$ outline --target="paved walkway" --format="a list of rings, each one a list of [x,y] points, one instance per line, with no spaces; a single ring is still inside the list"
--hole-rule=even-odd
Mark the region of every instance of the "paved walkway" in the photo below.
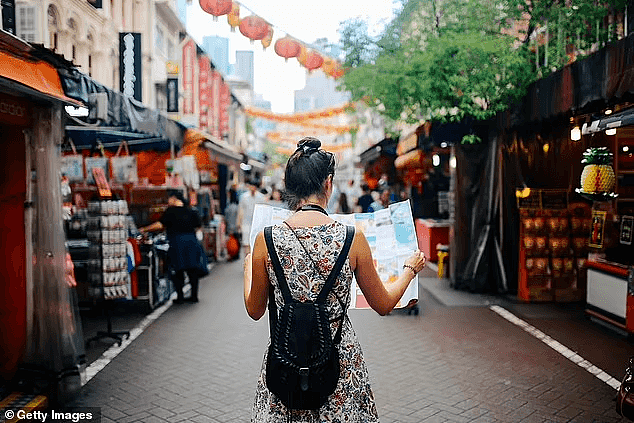
[[[419,316],[396,312],[384,318],[369,310],[350,310],[350,316],[364,350],[382,422],[622,422],[614,411],[614,389],[525,331],[503,318],[486,306],[445,306],[422,290]],[[244,310],[242,299],[241,262],[217,264],[201,285],[200,304],[173,305],[88,383],[72,405],[102,407],[103,422],[248,422],[256,384],[268,335],[268,324],[265,318],[258,322],[251,321]],[[596,345],[610,355],[611,345]]]

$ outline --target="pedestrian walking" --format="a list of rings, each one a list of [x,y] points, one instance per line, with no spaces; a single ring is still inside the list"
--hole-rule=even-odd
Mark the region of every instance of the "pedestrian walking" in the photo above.
[[[257,387],[251,422],[280,422],[288,419],[294,422],[333,421],[378,422],[379,418],[366,366],[358,339],[346,312],[350,299],[350,290],[353,275],[371,307],[381,315],[386,315],[393,309],[414,277],[426,265],[423,252],[417,251],[405,261],[405,272],[393,283],[384,286],[374,265],[372,254],[367,240],[362,232],[356,231],[347,256],[326,299],[330,334],[335,334],[333,342],[336,346],[341,364],[336,387],[325,403],[315,410],[289,410],[267,385],[267,363],[271,355],[266,351]],[[269,239],[283,268],[277,267],[278,271],[282,271],[293,298],[303,302],[316,300],[324,286],[326,277],[334,267],[347,235],[347,227],[329,217],[325,208],[332,193],[335,164],[334,154],[322,150],[320,140],[309,137],[301,140],[297,149],[289,159],[285,171],[286,195],[289,207],[294,213],[282,224],[273,226]],[[252,255],[245,256],[244,297],[247,313],[256,321],[266,312],[270,292],[276,304],[269,304],[269,310],[281,310],[285,302],[263,231],[257,235]],[[274,317],[279,319],[281,315],[275,312]]]
[[[240,238],[241,240],[240,228],[238,225],[238,212],[239,214],[238,198],[236,190],[233,186],[229,191],[229,203],[225,209],[226,235],[228,236],[227,245],[227,250],[231,261],[239,258],[240,254]]]
[[[370,187],[365,183],[362,187],[363,194],[358,198],[357,203],[358,211],[364,213],[368,212],[368,209],[372,202],[374,201],[372,197]]]
[[[169,190],[168,195],[168,207],[158,221],[138,230],[142,233],[165,231],[169,243],[168,258],[169,266],[174,272],[173,281],[177,296],[175,303],[181,303],[185,301],[183,291],[186,273],[191,287],[191,294],[187,301],[194,303],[198,302],[199,277],[207,274],[207,258],[203,248],[196,235],[196,231],[202,229],[202,223],[197,211],[191,208],[181,192],[177,190]]]
[[[239,199],[239,205],[238,224],[241,229],[242,238],[241,242],[246,254],[250,251],[250,237],[251,227],[255,205],[259,203],[266,203],[267,201],[266,196],[259,191],[260,181],[252,180],[248,180],[247,183],[248,190],[242,194]]]
[[[338,204],[337,208],[336,213],[343,214],[349,214],[350,210],[347,196],[345,192],[341,192],[339,196]]]
[[[374,201],[368,208],[368,212],[374,212],[388,207],[391,201],[391,193],[389,189],[385,189],[381,191],[381,192],[378,200]]]

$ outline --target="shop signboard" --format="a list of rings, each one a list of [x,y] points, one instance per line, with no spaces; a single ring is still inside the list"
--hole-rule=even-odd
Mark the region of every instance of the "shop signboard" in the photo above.
[[[193,40],[189,40],[183,47],[182,63],[183,67],[183,97],[184,95],[183,110],[183,114],[194,114],[195,110],[194,101],[194,86],[196,51],[196,46]]]
[[[208,111],[211,105],[211,98],[210,94],[211,90],[210,80],[211,68],[211,62],[207,56],[201,55],[199,58],[199,104],[200,108],[199,119],[199,128],[206,132],[209,126]]]
[[[166,95],[167,97],[167,113],[176,113],[179,111],[179,107],[178,101],[179,97],[178,86],[178,77],[172,77],[167,79],[167,85],[166,83],[167,91]]]
[[[142,102],[142,62],[141,39],[141,34],[133,32],[124,32],[119,34],[119,54],[120,84],[120,91],[125,95]]]
[[[634,224],[634,216],[630,216],[624,215],[621,220],[620,237],[620,243],[626,245],[630,245],[632,244]]]
[[[24,100],[0,94],[0,122],[6,123],[11,125],[28,126],[30,123],[30,110],[29,103]]]
[[[220,139],[220,128],[219,124],[220,116],[220,94],[221,88],[220,88],[222,81],[220,73],[213,70],[212,100],[212,121],[209,128],[211,134]]]
[[[604,234],[605,223],[607,211],[594,210],[592,211],[591,228],[591,232],[589,246],[591,247],[600,249],[603,248]]]
[[[7,32],[14,35],[16,34],[15,9],[15,0],[0,0],[0,6],[2,18],[2,29]]]

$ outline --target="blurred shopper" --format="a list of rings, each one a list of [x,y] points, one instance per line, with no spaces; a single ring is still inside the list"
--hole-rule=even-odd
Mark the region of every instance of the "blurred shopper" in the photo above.
[[[336,213],[343,214],[349,214],[351,211],[348,203],[348,199],[346,193],[342,192],[339,196],[338,204],[337,208]]]
[[[359,208],[358,212],[367,213],[369,207],[372,203],[374,201],[371,194],[371,191],[368,185],[364,184],[362,187],[363,194],[358,198],[357,203],[357,207]]]
[[[388,207],[390,203],[391,199],[391,193],[389,189],[385,189],[380,192],[379,199],[373,202],[368,208],[368,212],[374,212]]]
[[[269,196],[268,203],[269,204],[275,207],[285,207],[284,203],[282,200],[282,195],[280,191],[277,187],[273,186],[271,189],[271,192]]]
[[[250,252],[250,237],[251,227],[255,205],[259,203],[266,203],[266,196],[259,192],[259,181],[255,180],[249,180],[247,183],[247,191],[240,196],[239,201],[238,226],[239,225],[242,237],[241,242],[246,254]]]
[[[177,296],[176,304],[185,302],[183,292],[185,272],[188,276],[192,293],[187,301],[197,303],[198,299],[199,277],[207,274],[207,258],[203,248],[196,236],[196,231],[202,229],[202,223],[197,211],[191,208],[181,192],[177,190],[169,190],[168,195],[168,207],[158,221],[139,229],[140,233],[157,232],[165,230],[169,244],[168,257],[169,265],[174,272],[173,281]]]
[[[225,209],[226,233],[228,237],[227,244],[227,250],[230,260],[234,260],[240,258],[240,240],[241,238],[240,229],[238,225],[238,215],[239,213],[238,198],[236,190],[232,187],[229,191],[229,203]]]
[[[367,368],[359,342],[346,312],[350,299],[350,289],[353,275],[371,307],[381,315],[386,315],[393,309],[414,277],[425,265],[424,253],[417,251],[405,261],[403,274],[393,283],[384,285],[378,275],[367,239],[361,231],[356,231],[346,260],[326,300],[332,334],[341,326],[340,339],[337,345],[341,370],[336,388],[324,405],[315,410],[290,410],[267,388],[266,377],[267,351],[258,381],[251,422],[337,422],[350,421],[372,423],[379,420]],[[300,141],[298,148],[288,160],[285,173],[285,186],[289,209],[295,212],[283,223],[272,227],[272,240],[293,298],[315,301],[338,257],[346,237],[346,226],[330,218],[325,208],[332,193],[335,164],[334,155],[321,149],[319,140],[309,137]],[[252,255],[245,256],[244,287],[245,308],[250,317],[258,321],[265,313],[269,298],[274,298],[278,314],[284,304],[284,298],[272,266],[263,231],[257,235]]]

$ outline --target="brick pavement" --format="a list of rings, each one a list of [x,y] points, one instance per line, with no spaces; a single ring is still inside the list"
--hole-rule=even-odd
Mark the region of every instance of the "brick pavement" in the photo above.
[[[422,291],[419,317],[396,312],[384,318],[369,310],[351,310],[350,316],[364,350],[382,422],[617,422],[621,421],[614,411],[614,390],[525,332],[484,307],[442,307]],[[265,317],[258,322],[251,321],[245,313],[242,301],[241,262],[217,264],[209,276],[202,281],[199,304],[174,305],[87,384],[72,405],[101,407],[105,422],[248,422],[257,379],[267,339],[268,324]]]

